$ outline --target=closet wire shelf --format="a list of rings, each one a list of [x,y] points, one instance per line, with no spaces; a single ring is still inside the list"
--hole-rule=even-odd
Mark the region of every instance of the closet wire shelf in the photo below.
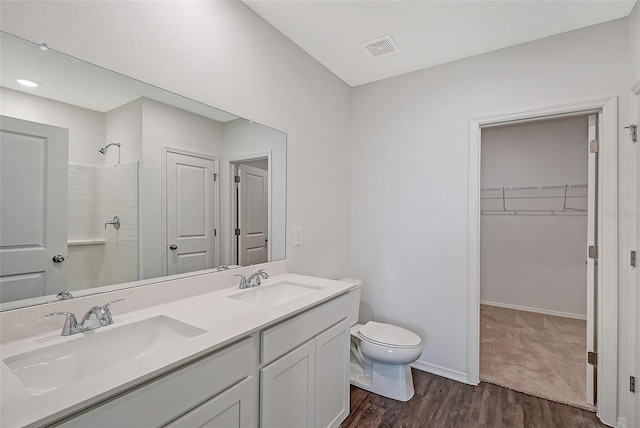
[[[587,215],[588,184],[566,184],[563,185],[527,186],[493,187],[481,188],[480,194],[481,214],[545,214],[550,215],[561,214]]]

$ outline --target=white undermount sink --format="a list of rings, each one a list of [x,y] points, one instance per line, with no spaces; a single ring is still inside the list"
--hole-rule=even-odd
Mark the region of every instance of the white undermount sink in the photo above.
[[[166,316],[157,316],[151,318],[103,331],[96,330],[71,336],[67,341],[3,359],[4,364],[12,370],[31,395],[41,395],[119,365],[128,363],[147,355],[173,347],[179,346],[180,342],[207,332],[206,331]]]
[[[311,294],[323,288],[289,282],[280,282],[267,285],[254,287],[245,291],[229,296],[228,297],[242,301],[258,305],[267,308],[273,308]]]

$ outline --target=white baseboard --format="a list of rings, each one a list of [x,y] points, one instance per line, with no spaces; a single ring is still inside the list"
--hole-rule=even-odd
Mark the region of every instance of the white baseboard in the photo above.
[[[537,308],[515,305],[497,302],[493,302],[484,300],[480,300],[480,304],[499,307],[524,311],[556,316],[577,319],[586,320],[586,315],[575,314]]]
[[[447,378],[456,381],[463,383],[468,383],[467,373],[462,372],[433,364],[428,363],[418,360],[411,364],[412,367],[422,371],[426,372]]]

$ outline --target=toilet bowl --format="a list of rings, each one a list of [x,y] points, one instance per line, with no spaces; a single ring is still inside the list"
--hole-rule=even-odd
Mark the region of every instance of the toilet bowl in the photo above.
[[[421,355],[423,348],[420,337],[409,330],[393,325],[371,321],[364,324],[357,323],[361,290],[360,285],[350,290],[351,310],[350,318],[351,326],[351,343],[350,384],[385,397],[401,401],[407,401],[414,396],[414,388],[410,364],[417,360]]]

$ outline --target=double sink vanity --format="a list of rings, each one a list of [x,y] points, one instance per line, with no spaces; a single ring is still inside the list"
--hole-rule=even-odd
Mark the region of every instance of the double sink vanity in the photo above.
[[[262,281],[262,285],[239,290],[237,285],[127,312],[119,312],[119,303],[109,307],[113,323],[65,336],[61,335],[64,318],[59,318],[60,330],[4,342],[2,346],[1,389],[1,426],[5,428],[31,426],[94,427],[198,426],[243,427],[337,427],[349,414],[349,291],[357,281],[337,281],[290,274],[281,274]],[[197,281],[217,281],[210,274],[198,276]]]

